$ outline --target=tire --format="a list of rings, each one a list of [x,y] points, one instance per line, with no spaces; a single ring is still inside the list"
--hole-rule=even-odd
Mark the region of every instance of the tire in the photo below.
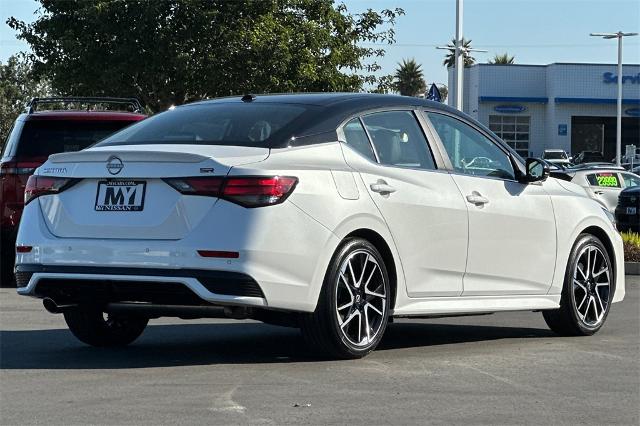
[[[301,329],[307,344],[316,350],[331,357],[343,359],[352,359],[364,357],[378,345],[385,331],[388,322],[391,296],[388,273],[381,255],[371,243],[361,238],[352,238],[344,241],[334,255],[326,273],[317,307],[314,313],[301,315]]]
[[[103,347],[125,346],[137,339],[143,332],[148,322],[147,318],[117,316],[109,314],[103,314],[102,310],[98,308],[87,306],[81,306],[77,308],[69,310],[64,312],[64,318],[70,330],[75,337],[82,342],[92,346]]]
[[[14,264],[14,260],[8,256],[3,254],[0,258],[0,288],[15,288],[16,286],[15,277],[13,271]]]
[[[14,274],[15,252],[16,235],[15,231],[7,230],[2,229],[2,236],[0,239],[0,287],[7,288],[16,288],[16,283]]]
[[[543,316],[550,329],[559,335],[568,336],[581,336],[592,335],[598,331],[604,324],[608,315],[615,290],[615,273],[607,250],[598,238],[590,234],[581,234],[574,245],[570,254],[565,274],[564,282],[559,309],[543,311]]]

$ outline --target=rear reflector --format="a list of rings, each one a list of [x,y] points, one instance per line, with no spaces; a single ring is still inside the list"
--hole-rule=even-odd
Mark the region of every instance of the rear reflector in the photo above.
[[[167,183],[180,192],[187,195],[195,195],[219,197],[246,207],[260,207],[278,204],[284,201],[293,191],[298,180],[296,177],[276,176],[253,176],[251,177],[196,177],[174,178],[164,179]]]
[[[33,175],[29,177],[25,188],[24,197],[25,206],[32,200],[42,195],[55,194],[59,193],[76,183],[78,180],[74,179],[55,177],[41,176]]]
[[[18,245],[20,246],[16,246],[16,252],[19,253],[28,253],[32,251],[32,246],[28,246]]]
[[[203,257],[222,258],[239,258],[239,252],[225,251],[200,250],[197,250],[198,254]]]

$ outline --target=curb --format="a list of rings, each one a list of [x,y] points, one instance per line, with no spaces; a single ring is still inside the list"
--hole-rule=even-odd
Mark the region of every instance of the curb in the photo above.
[[[625,274],[628,275],[640,275],[640,262],[625,262]]]

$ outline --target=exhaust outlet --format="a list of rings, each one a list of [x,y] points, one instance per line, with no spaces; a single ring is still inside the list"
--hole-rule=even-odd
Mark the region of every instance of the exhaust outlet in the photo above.
[[[43,305],[46,310],[50,313],[55,314],[63,313],[66,310],[73,307],[78,306],[73,304],[63,305],[59,305],[52,299],[47,297],[43,299]]]

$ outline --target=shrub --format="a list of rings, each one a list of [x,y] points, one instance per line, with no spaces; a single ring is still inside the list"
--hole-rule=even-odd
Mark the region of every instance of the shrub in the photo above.
[[[621,234],[623,239],[624,251],[624,255],[625,261],[630,262],[640,262],[640,234],[631,232],[623,232]]]

